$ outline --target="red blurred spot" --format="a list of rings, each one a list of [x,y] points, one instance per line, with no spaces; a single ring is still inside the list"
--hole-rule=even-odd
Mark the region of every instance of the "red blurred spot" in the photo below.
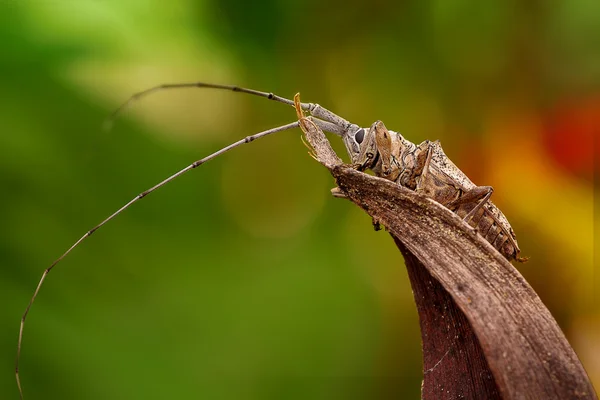
[[[591,179],[594,167],[594,157],[600,157],[600,148],[594,146],[594,142],[600,141],[600,98],[590,98],[583,100],[564,103],[557,106],[551,114],[547,116],[544,132],[544,139],[547,150],[555,161],[565,169],[574,174],[586,177]]]

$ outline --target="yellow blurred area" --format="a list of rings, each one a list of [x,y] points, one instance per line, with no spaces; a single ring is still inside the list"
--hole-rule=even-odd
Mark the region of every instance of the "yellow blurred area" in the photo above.
[[[515,218],[522,220],[534,230],[538,242],[543,244],[535,250],[543,254],[544,260],[549,260],[557,266],[568,266],[570,276],[576,276],[577,300],[582,307],[590,306],[594,300],[593,232],[594,200],[594,192],[589,182],[575,179],[556,165],[546,153],[541,144],[542,129],[537,115],[523,114],[519,109],[512,113],[500,110],[491,113],[488,124],[489,136],[486,158],[489,162],[490,180],[497,182],[496,190],[502,194],[502,202]],[[502,154],[496,149],[506,149]],[[580,146],[590,146],[583,142]],[[547,242],[546,248],[541,247]]]

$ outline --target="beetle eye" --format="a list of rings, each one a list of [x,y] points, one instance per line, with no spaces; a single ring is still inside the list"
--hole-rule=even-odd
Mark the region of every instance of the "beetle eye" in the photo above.
[[[365,130],[362,128],[358,130],[355,135],[355,141],[359,144],[361,144],[363,142],[364,138]]]

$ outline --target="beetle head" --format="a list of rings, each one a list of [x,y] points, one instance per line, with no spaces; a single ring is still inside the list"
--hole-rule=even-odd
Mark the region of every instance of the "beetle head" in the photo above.
[[[370,168],[374,165],[377,157],[377,148],[375,138],[376,121],[370,128],[364,128],[354,125],[350,126],[347,132],[342,138],[349,156],[353,165],[357,165],[359,170]]]

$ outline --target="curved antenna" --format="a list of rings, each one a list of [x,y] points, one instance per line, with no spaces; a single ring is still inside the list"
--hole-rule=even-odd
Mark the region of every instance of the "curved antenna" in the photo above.
[[[252,95],[269,99],[284,104],[295,107],[294,101],[274,94],[270,92],[265,92],[241,87],[233,85],[227,85],[198,82],[190,82],[186,83],[180,83],[162,84],[143,90],[132,95],[113,112],[104,122],[104,130],[110,130],[116,118],[124,112],[132,103],[141,98],[159,91],[174,89],[197,88],[204,88],[233,91]],[[350,131],[355,131],[361,128],[315,103],[300,103],[300,108],[314,117],[313,121],[322,129],[340,136],[344,136]]]
[[[133,204],[151,193],[189,171],[218,156],[234,148],[271,134],[299,127],[299,121],[271,129],[246,137],[227,146],[213,153],[208,156],[196,161],[172,175],[150,188],[139,194],[100,223],[87,232],[70,247],[44,271],[31,299],[30,300],[21,319],[18,340],[17,353],[15,365],[15,369],[16,379],[19,391],[20,399],[23,399],[23,392],[20,380],[19,371],[19,365],[22,345],[24,326],[29,311],[39,292],[42,285],[50,271],[84,240],[90,236],[97,230]]]
[[[134,102],[142,98],[155,92],[173,89],[196,88],[204,88],[224,90],[243,93],[261,97],[294,107],[294,102],[291,100],[274,94],[269,92],[264,92],[232,85],[227,85],[198,82],[190,82],[186,83],[181,83],[163,84],[155,86],[133,94],[122,104],[104,121],[104,130],[110,130],[112,127],[116,118],[121,114]],[[305,110],[309,110],[311,105],[305,102],[301,107]]]

